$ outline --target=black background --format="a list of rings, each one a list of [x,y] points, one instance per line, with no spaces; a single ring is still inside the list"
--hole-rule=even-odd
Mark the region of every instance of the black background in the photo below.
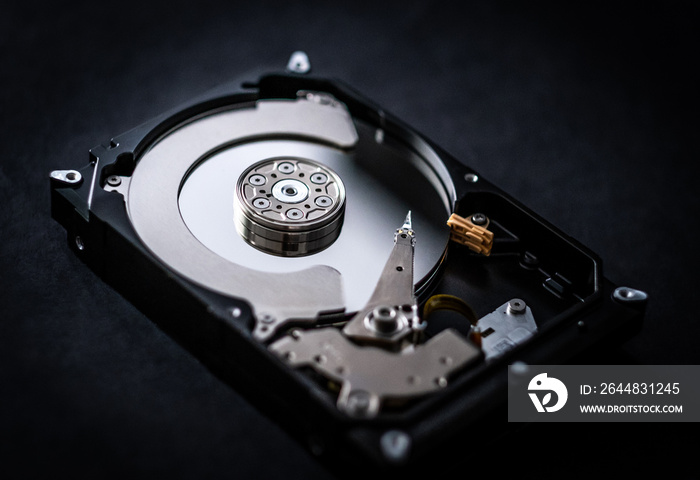
[[[69,474],[77,478],[165,476],[173,478],[334,478],[310,454],[160,331],[149,320],[87,269],[66,247],[64,230],[49,218],[49,171],[84,166],[88,149],[215,86],[250,72],[283,69],[292,50],[306,50],[316,74],[340,78],[401,118],[600,255],[608,278],[651,294],[644,330],[620,349],[587,361],[615,363],[699,364],[700,309],[697,305],[698,239],[698,129],[697,112],[698,14],[693,2],[666,2],[653,6],[582,2],[566,6],[546,2],[420,3],[398,2],[172,2],[156,5],[143,2],[108,4],[93,1],[57,6],[22,1],[0,7],[0,98],[2,103],[0,152],[0,467],[16,478]],[[469,459],[435,467],[462,477],[510,472],[524,478],[609,476],[654,473],[696,477],[697,426],[689,425],[571,425],[536,426],[518,431]],[[464,455],[478,442],[478,431],[464,434]]]

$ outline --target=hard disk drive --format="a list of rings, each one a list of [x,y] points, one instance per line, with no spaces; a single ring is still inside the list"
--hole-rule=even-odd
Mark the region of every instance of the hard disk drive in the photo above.
[[[339,81],[308,76],[299,53],[287,72],[269,74],[219,88],[91,150],[87,166],[51,172],[51,215],[67,229],[69,245],[84,262],[212,370],[309,446],[312,452],[331,461],[361,459],[354,464],[404,468],[424,462],[446,442],[470,430],[486,414],[506,402],[506,365],[516,362],[547,364],[564,362],[581,351],[630,337],[640,325],[647,295],[632,288],[615,286],[603,276],[601,259],[408,126]]]

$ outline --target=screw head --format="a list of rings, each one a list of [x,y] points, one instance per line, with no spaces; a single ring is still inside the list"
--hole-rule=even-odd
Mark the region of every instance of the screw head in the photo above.
[[[328,181],[328,177],[324,173],[318,172],[311,175],[310,180],[312,183],[320,185],[324,184]]]
[[[483,213],[476,213],[472,215],[471,220],[473,224],[481,226],[481,225],[485,225],[487,223],[488,219]]]
[[[248,180],[251,185],[256,186],[261,186],[265,184],[266,182],[266,177],[262,175],[258,174],[253,174],[255,175],[250,176]]]
[[[330,197],[326,196],[321,196],[317,198],[316,197],[315,203],[317,206],[322,207],[328,207],[332,205],[333,201]]]
[[[464,176],[465,180],[470,183],[474,183],[478,182],[479,178],[478,175],[477,175],[473,173],[469,173]]]
[[[297,220],[302,219],[304,215],[303,212],[299,209],[294,208],[292,209],[287,210],[286,214],[287,218],[293,220]]]
[[[369,393],[361,390],[357,390],[350,393],[348,398],[346,407],[349,412],[353,414],[362,414],[368,411],[370,406],[371,399]]]
[[[509,301],[507,309],[507,312],[512,315],[515,315],[525,313],[527,305],[523,300],[516,298]]]
[[[536,268],[539,264],[539,259],[535,255],[530,252],[525,251],[521,258],[521,265],[525,268],[532,269]]]
[[[410,452],[411,442],[410,436],[404,432],[397,430],[390,430],[383,434],[380,440],[380,448],[386,459],[395,463],[401,462],[407,459]]]
[[[255,207],[260,209],[267,208],[270,206],[270,202],[268,199],[264,198],[258,198],[253,201],[253,204]]]
[[[287,65],[287,70],[291,72],[302,74],[308,73],[311,68],[309,59],[306,53],[302,51],[296,51],[292,53]]]
[[[394,308],[387,306],[378,306],[372,310],[370,315],[371,317],[370,325],[379,333],[390,334],[395,332],[399,326],[399,321],[396,310]]]
[[[282,173],[287,174],[294,172],[295,168],[294,164],[290,162],[283,162],[278,165],[277,169]]]
[[[116,175],[112,175],[107,178],[107,184],[110,186],[115,187],[119,186],[122,182],[121,178]]]

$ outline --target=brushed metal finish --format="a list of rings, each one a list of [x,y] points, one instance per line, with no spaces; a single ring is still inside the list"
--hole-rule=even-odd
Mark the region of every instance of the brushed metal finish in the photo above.
[[[291,272],[279,272],[274,275],[233,262],[209,249],[194,236],[182,219],[178,199],[182,183],[192,167],[225,145],[265,135],[286,137],[301,136],[346,148],[353,146],[357,139],[357,134],[345,109],[302,100],[258,102],[256,108],[227,111],[202,118],[182,126],[160,140],[140,159],[133,174],[126,200],[129,217],[138,235],[149,250],[167,266],[198,284],[217,292],[246,300],[250,303],[256,316],[268,315],[276,321],[256,329],[258,338],[264,339],[273,334],[275,329],[290,318],[314,320],[320,312],[343,310],[345,306],[340,273],[330,266],[317,265]]]
[[[444,330],[425,343],[410,350],[399,353],[392,352],[376,347],[358,347],[333,326],[304,331],[297,331],[295,336],[286,336],[273,343],[270,349],[293,367],[310,366],[325,377],[342,385],[337,402],[338,408],[350,415],[360,417],[375,417],[386,400],[406,400],[428,394],[446,386],[450,375],[481,358],[480,350],[451,329]],[[364,397],[362,402],[354,401],[357,394]]]
[[[129,217],[138,235],[149,250],[167,266],[205,288],[249,301],[258,320],[264,316],[268,321],[258,323],[253,335],[264,341],[289,319],[314,322],[319,314],[338,311],[357,312],[367,303],[393,247],[389,226],[412,209],[414,225],[421,231],[421,239],[416,246],[415,276],[417,289],[426,284],[441,263],[450,234],[444,222],[454,206],[454,187],[439,158],[428,145],[410,136],[400,139],[385,134],[377,141],[376,128],[352,119],[342,103],[299,100],[260,100],[255,107],[224,111],[199,118],[174,130],[154,144],[139,160],[131,180],[126,200]],[[278,257],[252,248],[236,231],[234,204],[236,183],[242,172],[258,161],[280,157],[309,159],[328,167],[338,174],[346,188],[345,216],[337,240],[323,251],[303,257]]]

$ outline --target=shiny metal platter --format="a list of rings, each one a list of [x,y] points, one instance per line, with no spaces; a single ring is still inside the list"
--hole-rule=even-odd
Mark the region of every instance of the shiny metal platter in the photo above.
[[[418,291],[427,284],[441,262],[450,234],[443,221],[453,209],[454,187],[438,174],[424,156],[381,131],[351,117],[344,105],[327,95],[304,93],[296,100],[264,100],[250,107],[221,111],[196,119],[170,132],[141,157],[133,174],[126,199],[131,222],[144,244],[171,268],[204,287],[251,302],[257,317],[267,319],[253,333],[260,339],[266,339],[288,320],[314,320],[327,312],[355,312],[366,304],[392,248],[390,228],[411,209],[414,224],[421,233],[415,256],[415,278]],[[326,167],[339,176],[345,191],[345,211],[337,238],[322,250],[302,256],[282,256],[259,249],[244,238],[236,224],[236,190],[241,176],[252,166],[281,158],[299,159]]]

